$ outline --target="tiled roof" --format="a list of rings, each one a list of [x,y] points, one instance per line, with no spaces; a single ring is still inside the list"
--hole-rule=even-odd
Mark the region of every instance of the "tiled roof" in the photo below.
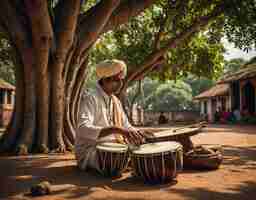
[[[239,70],[238,71],[231,74],[227,74],[222,77],[224,78],[222,78],[217,82],[220,83],[227,83],[239,80],[247,79],[251,78],[256,77],[256,64],[251,64],[246,67]]]
[[[9,83],[5,81],[2,79],[0,79],[0,89],[6,89],[11,90],[15,90],[15,87]]]
[[[209,89],[194,97],[195,100],[206,98],[209,98],[219,96],[223,96],[228,94],[229,88],[229,84],[218,84]]]

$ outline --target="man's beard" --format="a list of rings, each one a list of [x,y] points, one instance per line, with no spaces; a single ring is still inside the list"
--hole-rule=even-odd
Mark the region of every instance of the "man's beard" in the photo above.
[[[120,85],[116,87],[113,93],[115,94],[119,94],[122,88],[123,84],[121,83],[122,84],[118,84]]]

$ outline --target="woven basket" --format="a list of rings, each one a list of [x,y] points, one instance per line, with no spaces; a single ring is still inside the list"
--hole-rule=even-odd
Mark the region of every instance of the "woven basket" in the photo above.
[[[184,154],[184,168],[195,169],[218,169],[223,159],[222,154],[221,146],[217,145],[201,145],[199,146],[195,146],[194,149]]]

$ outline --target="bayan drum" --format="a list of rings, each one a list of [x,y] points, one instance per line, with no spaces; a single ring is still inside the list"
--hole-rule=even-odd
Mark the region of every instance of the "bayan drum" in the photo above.
[[[110,177],[120,176],[122,172],[126,169],[129,161],[129,157],[128,146],[124,144],[105,142],[106,143],[101,143],[96,146],[98,160],[100,171],[104,176],[112,176]]]
[[[146,183],[154,184],[163,183],[170,181],[174,178],[176,178],[178,172],[182,170],[183,164],[183,156],[182,145],[176,142],[172,142],[166,141],[168,142],[161,142],[144,144],[140,146],[136,149],[132,150],[132,166],[134,171],[136,175],[143,178]]]

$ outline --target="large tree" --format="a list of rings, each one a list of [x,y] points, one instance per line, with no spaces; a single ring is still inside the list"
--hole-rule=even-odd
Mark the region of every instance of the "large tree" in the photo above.
[[[26,154],[31,151],[42,152],[47,152],[49,148],[59,152],[63,152],[67,149],[72,147],[75,135],[74,131],[76,127],[76,118],[75,114],[78,108],[81,91],[83,83],[86,79],[88,69],[87,64],[89,50],[101,34],[115,28],[120,24],[127,22],[129,18],[138,14],[155,2],[152,0],[132,0],[128,1],[112,0],[99,1],[94,5],[93,1],[69,0],[57,0],[57,1],[35,0],[13,1],[5,0],[1,2],[1,14],[0,18],[1,32],[4,32],[8,38],[13,48],[15,55],[16,90],[15,113],[5,135],[4,135],[1,146],[5,150],[15,150],[19,154]],[[89,3],[93,5],[83,13],[80,6],[83,4]]]
[[[12,120],[2,141],[1,147],[5,150],[15,150],[19,154],[26,154],[31,151],[42,152],[47,152],[52,149],[58,152],[63,152],[67,149],[71,149],[74,142],[76,126],[82,87],[88,75],[88,56],[90,50],[101,35],[129,21],[131,17],[136,16],[149,7],[154,4],[166,2],[172,7],[183,14],[181,23],[174,25],[177,29],[172,36],[161,42],[161,38],[155,42],[155,47],[140,64],[137,70],[130,72],[126,83],[141,76],[145,72],[150,70],[163,61],[163,57],[170,48],[174,49],[178,45],[192,36],[225,11],[231,11],[235,4],[230,6],[229,2],[217,0],[211,2],[204,0],[197,1],[149,0],[103,0],[99,1],[73,0],[2,0],[0,8],[1,13],[0,20],[0,31],[6,35],[12,46],[15,57],[16,94],[15,111]],[[164,31],[158,30],[159,36]],[[242,4],[237,0],[237,6]],[[234,15],[227,12],[229,17]],[[248,1],[255,4],[255,0]],[[245,9],[251,8],[243,5]],[[88,9],[85,5],[91,5]]]

